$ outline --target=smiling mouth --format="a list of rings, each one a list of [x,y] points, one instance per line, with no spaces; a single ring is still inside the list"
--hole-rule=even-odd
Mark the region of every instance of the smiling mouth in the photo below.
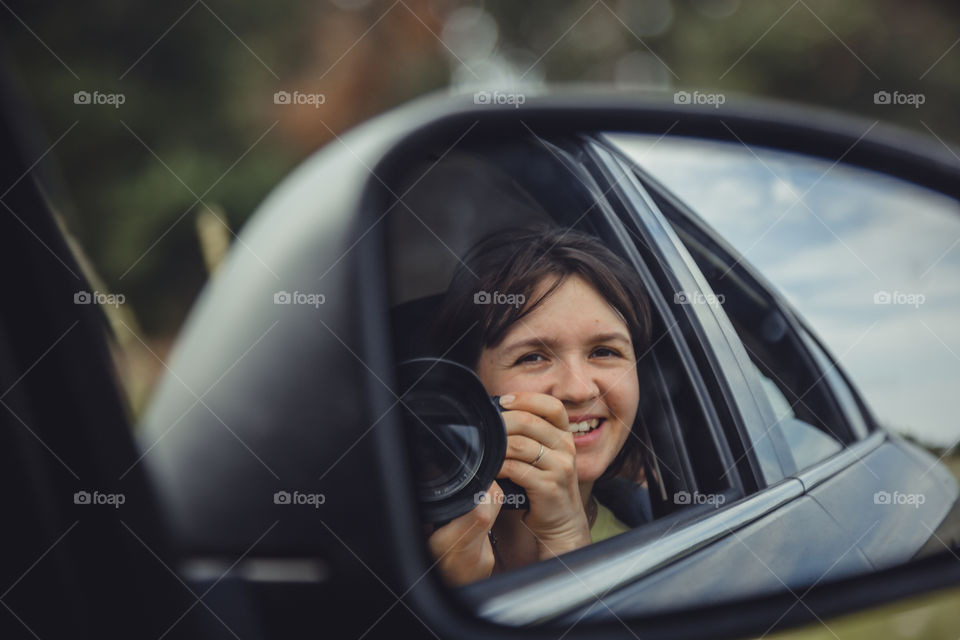
[[[606,420],[603,418],[595,418],[586,420],[569,424],[569,431],[576,435],[580,435],[588,433],[599,427]]]

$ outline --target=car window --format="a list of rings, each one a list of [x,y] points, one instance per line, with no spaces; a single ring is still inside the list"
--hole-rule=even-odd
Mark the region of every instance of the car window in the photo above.
[[[476,241],[496,230],[546,222],[599,236],[617,253],[623,253],[611,236],[599,195],[588,174],[578,175],[574,167],[565,166],[563,150],[536,139],[493,148],[465,140],[438,161],[437,154],[427,154],[421,165],[413,165],[392,191],[404,197],[387,212],[384,222],[394,351],[397,363],[416,357],[444,355],[432,345],[429,333],[439,301],[466,252]],[[634,477],[617,476],[596,491],[600,499],[620,519],[634,528],[677,514],[718,508],[733,500],[734,467],[706,403],[678,353],[679,331],[671,317],[661,317],[653,304],[653,333],[650,348],[641,354],[637,370],[641,391],[640,414],[643,466]],[[661,294],[648,287],[651,296]],[[510,292],[486,292],[492,296]]]

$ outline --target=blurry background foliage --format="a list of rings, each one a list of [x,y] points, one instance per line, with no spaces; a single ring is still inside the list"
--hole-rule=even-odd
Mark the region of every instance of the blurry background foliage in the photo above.
[[[125,346],[126,375],[135,381],[133,405],[139,409],[178,329],[224,245],[283,176],[310,153],[354,125],[418,95],[446,87],[467,91],[558,83],[613,84],[622,88],[744,93],[814,104],[899,124],[947,143],[960,139],[957,108],[960,103],[960,3],[884,0],[627,0],[463,2],[428,0],[235,3],[222,0],[44,2],[4,0],[0,11],[7,70],[45,135],[36,156],[54,144],[37,171],[56,177],[52,199],[105,288],[127,296],[117,338]],[[925,94],[921,108],[874,104],[875,91]],[[274,104],[274,92],[323,93],[326,101],[320,106]],[[124,94],[120,107],[74,103],[77,91]]]

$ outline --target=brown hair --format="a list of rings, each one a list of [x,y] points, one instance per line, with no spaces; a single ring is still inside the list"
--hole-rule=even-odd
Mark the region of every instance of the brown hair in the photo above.
[[[636,358],[645,351],[651,341],[651,315],[649,299],[637,273],[593,236],[580,232],[556,227],[538,226],[501,230],[482,239],[468,251],[452,279],[438,313],[433,335],[437,337],[438,352],[475,370],[482,350],[499,345],[512,325],[532,312],[571,275],[580,276],[594,287],[597,291],[623,319],[629,330]],[[633,479],[641,468],[641,434],[638,433],[639,413],[632,434],[603,477],[612,477],[622,471]],[[540,297],[533,299],[536,288],[546,277],[554,280]],[[521,304],[496,304],[494,294],[513,297]]]

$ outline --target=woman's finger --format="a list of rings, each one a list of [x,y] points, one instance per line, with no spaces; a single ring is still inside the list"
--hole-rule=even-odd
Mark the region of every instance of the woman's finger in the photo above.
[[[484,494],[478,497],[475,508],[436,529],[428,538],[428,546],[438,562],[439,569],[450,584],[464,584],[489,576],[493,569],[495,558],[489,538],[489,532],[498,515],[503,502],[503,492],[495,481]]]
[[[543,418],[527,411],[521,410],[510,410],[502,414],[508,437],[522,436],[543,444],[548,448],[572,454],[576,451],[572,433],[559,429]],[[537,454],[534,450],[534,456],[528,459],[532,461]]]
[[[546,454],[549,449],[545,444],[538,440],[522,435],[510,435],[507,439],[507,443],[506,458],[528,463],[534,466],[534,462],[541,463]]]
[[[539,416],[557,428],[565,432],[569,431],[568,415],[566,409],[560,400],[547,394],[532,392],[518,392],[501,396],[500,401],[501,406],[508,410],[520,410]]]

